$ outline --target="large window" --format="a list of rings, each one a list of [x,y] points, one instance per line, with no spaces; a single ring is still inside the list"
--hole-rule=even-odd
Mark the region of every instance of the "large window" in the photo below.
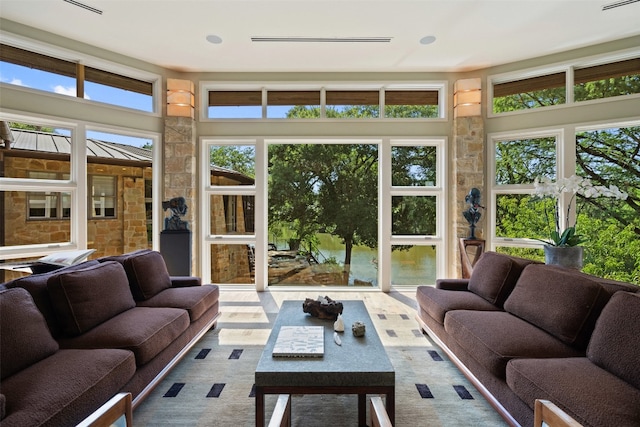
[[[589,179],[596,186],[616,186],[629,195],[626,200],[588,198],[578,194],[574,200],[569,197],[560,199],[560,212],[575,219],[577,233],[583,237],[585,250],[583,271],[600,276],[638,283],[640,276],[640,219],[640,126],[635,123],[622,126],[598,126],[578,128],[568,137],[561,131],[514,135],[491,135],[490,162],[494,171],[491,188],[491,211],[495,212],[492,225],[492,247],[501,252],[542,260],[542,240],[546,240],[555,226],[555,204],[552,198],[536,198],[533,183],[536,178],[546,177],[553,181],[576,174]]]
[[[444,199],[443,195],[444,159],[444,140],[357,138],[350,139],[322,138],[260,138],[253,140],[213,139],[203,141],[202,153],[207,153],[209,159],[208,184],[203,187],[207,202],[202,210],[210,225],[204,239],[206,269],[212,283],[261,283],[265,286],[328,286],[376,288],[433,283],[444,266]],[[388,165],[382,171],[380,164]],[[218,176],[224,170],[225,178]]]

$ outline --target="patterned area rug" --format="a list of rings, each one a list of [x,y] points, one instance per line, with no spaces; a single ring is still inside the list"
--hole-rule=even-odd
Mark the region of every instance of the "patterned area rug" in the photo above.
[[[254,371],[269,333],[279,305],[283,299],[305,299],[302,295],[270,292],[258,294],[254,293],[232,297],[221,304],[222,318],[217,328],[208,332],[183,360],[134,412],[134,426],[255,426],[255,403],[253,391]],[[365,292],[357,294],[350,293],[342,299],[363,299],[396,372],[396,426],[506,426],[500,417],[448,359],[441,349],[434,345],[427,336],[422,334],[415,319],[415,304],[410,297],[399,293],[384,294]],[[357,426],[357,397],[352,395],[293,395],[292,400],[292,425],[308,427],[321,426]],[[268,396],[266,400],[267,420],[275,405],[276,396]],[[332,298],[339,299],[343,296],[333,292]]]

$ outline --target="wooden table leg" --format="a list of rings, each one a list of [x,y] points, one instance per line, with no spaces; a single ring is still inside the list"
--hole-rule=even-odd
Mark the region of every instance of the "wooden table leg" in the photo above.
[[[256,413],[255,412],[256,427],[264,427],[265,423],[265,397],[261,387],[255,387],[255,395],[256,403],[255,407]]]
[[[367,427],[366,412],[366,394],[358,394],[358,425],[361,427]]]

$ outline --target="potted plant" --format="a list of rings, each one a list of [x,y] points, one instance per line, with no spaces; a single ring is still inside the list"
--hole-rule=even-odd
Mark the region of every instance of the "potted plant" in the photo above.
[[[546,264],[555,264],[578,269],[582,267],[583,247],[579,245],[586,240],[582,235],[578,234],[576,226],[578,215],[575,215],[575,220],[571,224],[571,209],[577,195],[587,198],[609,197],[624,200],[628,197],[627,193],[620,191],[616,185],[610,185],[609,187],[593,185],[589,179],[580,177],[575,174],[568,178],[561,178],[554,182],[546,177],[535,178],[534,185],[537,198],[554,198],[553,225],[548,240],[536,239],[544,243],[545,259]],[[560,199],[563,193],[572,193],[565,213],[560,211]],[[547,213],[547,219],[551,216]]]

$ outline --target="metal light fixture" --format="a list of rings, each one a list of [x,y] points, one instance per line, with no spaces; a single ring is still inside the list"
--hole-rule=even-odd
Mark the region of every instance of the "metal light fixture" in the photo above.
[[[457,80],[454,85],[454,117],[458,117],[477,116],[481,115],[481,78],[473,78],[471,79],[465,79]]]
[[[195,106],[194,83],[189,80],[173,79],[169,78],[167,81],[167,116],[182,117],[190,117],[193,119],[195,116]]]

